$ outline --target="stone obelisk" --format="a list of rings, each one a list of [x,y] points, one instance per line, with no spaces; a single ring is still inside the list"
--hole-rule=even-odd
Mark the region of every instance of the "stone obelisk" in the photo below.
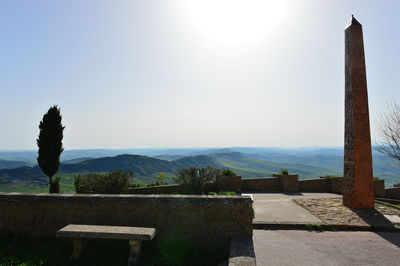
[[[360,23],[352,16],[345,29],[345,132],[344,155],[344,172],[343,195],[343,204],[348,207],[355,208],[374,208],[374,194],[371,143],[370,135],[369,114],[365,62],[362,27]]]

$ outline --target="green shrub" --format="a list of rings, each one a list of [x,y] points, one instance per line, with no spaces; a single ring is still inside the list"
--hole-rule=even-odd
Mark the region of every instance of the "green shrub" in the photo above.
[[[320,231],[322,230],[322,226],[319,224],[306,224],[306,229],[312,231]]]
[[[282,167],[279,173],[280,174],[284,175],[288,175],[289,173],[289,171],[287,169],[283,168]]]
[[[373,180],[376,181],[381,180],[379,177],[373,177]]]
[[[129,186],[129,180],[133,175],[132,171],[125,172],[122,170],[115,170],[107,174],[89,173],[85,175],[79,175],[75,177],[74,185],[76,193],[97,194],[117,194],[126,193]]]
[[[147,185],[140,183],[132,183],[128,186],[131,188],[143,187]]]
[[[60,191],[60,177],[56,177],[55,180],[52,180],[51,183],[49,190],[50,193],[59,193]]]
[[[221,175],[226,176],[235,176],[237,175],[233,170],[227,169],[225,169],[223,170]]]
[[[238,194],[234,191],[222,191],[218,192],[218,195],[226,195],[227,196],[236,195]]]
[[[162,183],[159,181],[155,181],[157,182],[153,182],[145,185],[147,187],[160,186],[165,185],[167,185]]]
[[[232,195],[236,195],[238,194],[234,191],[221,191],[217,192],[208,192],[203,194],[206,195],[225,195],[229,196]]]
[[[209,166],[207,168],[203,168],[199,169],[195,167],[188,168],[184,168],[178,171],[177,176],[174,178],[176,183],[185,185],[189,185],[193,191],[193,193],[200,194],[204,193],[205,189],[205,184],[209,182],[214,182],[219,174],[220,176],[220,170]]]
[[[163,172],[159,172],[161,173],[158,173],[157,178],[157,183],[160,183],[160,185],[167,185],[168,183],[168,179],[166,178],[164,173]]]

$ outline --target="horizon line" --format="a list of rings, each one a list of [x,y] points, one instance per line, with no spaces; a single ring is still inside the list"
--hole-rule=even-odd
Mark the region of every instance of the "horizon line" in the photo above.
[[[222,149],[243,148],[247,148],[270,149],[306,149],[329,148],[344,148],[344,146],[304,146],[296,147],[290,146],[292,147],[278,146],[227,146],[223,147],[217,146],[209,146],[205,147],[195,146],[186,146],[184,147],[162,147],[128,148],[80,148],[64,149],[64,151],[70,151],[93,150],[151,150],[151,149],[155,150],[159,150],[166,149],[164,150],[173,149],[201,149],[199,150],[208,149]],[[39,149],[0,149],[0,152],[12,152],[17,151],[21,152],[26,151],[36,151]],[[374,146],[376,145],[371,145]]]

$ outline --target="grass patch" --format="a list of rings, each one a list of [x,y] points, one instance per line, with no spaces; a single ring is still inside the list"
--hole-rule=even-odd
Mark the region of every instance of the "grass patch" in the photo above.
[[[182,265],[216,265],[228,259],[228,250],[215,247],[205,243],[193,243],[186,238],[178,234],[173,234],[160,237],[150,241],[142,241],[142,253],[139,259],[138,265],[142,266],[161,265],[159,266]],[[42,237],[38,237],[22,235],[5,235],[0,238],[0,265],[8,266],[15,265],[71,265],[70,257],[72,253],[72,245],[69,240],[60,238]],[[129,255],[129,248],[128,241],[122,240],[87,240],[83,251],[76,265],[83,265],[87,266],[92,265],[116,265],[126,265]]]
[[[306,229],[312,231],[320,231],[322,230],[322,226],[319,224],[306,224]]]

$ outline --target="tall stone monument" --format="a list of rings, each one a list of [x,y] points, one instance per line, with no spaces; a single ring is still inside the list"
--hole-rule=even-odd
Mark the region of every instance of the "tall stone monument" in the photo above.
[[[371,147],[369,117],[368,100],[364,50],[363,42],[362,25],[352,16],[345,29],[345,133],[344,156],[344,173],[343,196],[343,204],[348,207],[355,208],[374,208],[374,199],[373,176]]]

